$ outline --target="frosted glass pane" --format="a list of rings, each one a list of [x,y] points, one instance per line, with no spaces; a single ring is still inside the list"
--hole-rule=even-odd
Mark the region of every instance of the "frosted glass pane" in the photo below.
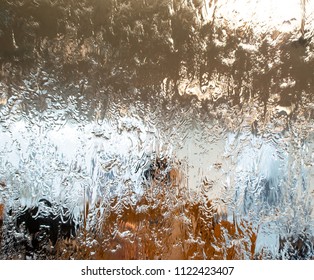
[[[3,0],[0,7],[0,259],[313,259],[313,250],[314,114],[313,92],[314,88],[314,1],[234,0],[230,1],[124,0],[63,1],[59,0],[15,1]]]

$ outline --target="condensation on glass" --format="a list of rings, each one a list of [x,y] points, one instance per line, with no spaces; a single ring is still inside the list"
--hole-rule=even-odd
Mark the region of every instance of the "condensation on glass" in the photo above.
[[[95,0],[91,1],[27,0],[14,1],[3,0],[0,6],[0,259],[313,259],[313,214],[314,150],[313,141],[314,41],[313,36],[314,4],[312,0],[273,1],[247,0],[220,1],[212,0]]]

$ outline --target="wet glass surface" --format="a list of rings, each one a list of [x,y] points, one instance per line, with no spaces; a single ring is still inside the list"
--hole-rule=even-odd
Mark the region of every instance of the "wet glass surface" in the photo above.
[[[101,0],[83,1],[39,0],[0,0],[0,259],[313,259],[313,209],[314,151],[313,140],[314,41],[313,36],[314,4],[312,0],[269,1],[249,0],[220,1],[212,0],[153,0]]]

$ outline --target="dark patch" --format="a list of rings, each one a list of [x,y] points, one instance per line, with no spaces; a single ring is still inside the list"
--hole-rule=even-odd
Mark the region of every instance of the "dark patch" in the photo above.
[[[76,236],[76,230],[77,226],[72,216],[67,208],[62,208],[62,213],[56,213],[53,208],[53,205],[49,201],[45,199],[41,199],[38,205],[33,207],[24,209],[21,214],[17,215],[16,224],[17,232],[23,232],[30,234],[31,238],[30,243],[25,240],[22,244],[24,244],[26,249],[26,253],[31,253],[42,249],[41,247],[46,244],[50,241],[54,247],[59,239],[68,239],[72,238]]]
[[[314,255],[313,238],[307,234],[302,233],[295,236],[292,236],[280,238],[279,243],[280,244],[279,249],[279,254],[281,259],[298,260],[307,260],[312,259]]]
[[[144,171],[144,178],[148,181],[155,180],[159,181],[163,181],[165,179],[169,180],[169,164],[167,158],[159,158],[159,157],[154,160],[154,161],[150,163],[149,167]]]

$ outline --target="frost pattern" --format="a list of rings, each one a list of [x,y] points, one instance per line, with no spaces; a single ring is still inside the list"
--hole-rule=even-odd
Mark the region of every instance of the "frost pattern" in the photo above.
[[[0,6],[0,259],[313,259],[313,128],[314,105],[313,100],[314,80],[313,1],[263,1],[253,0],[215,1],[173,0],[149,1],[145,0],[41,1],[4,1]]]

